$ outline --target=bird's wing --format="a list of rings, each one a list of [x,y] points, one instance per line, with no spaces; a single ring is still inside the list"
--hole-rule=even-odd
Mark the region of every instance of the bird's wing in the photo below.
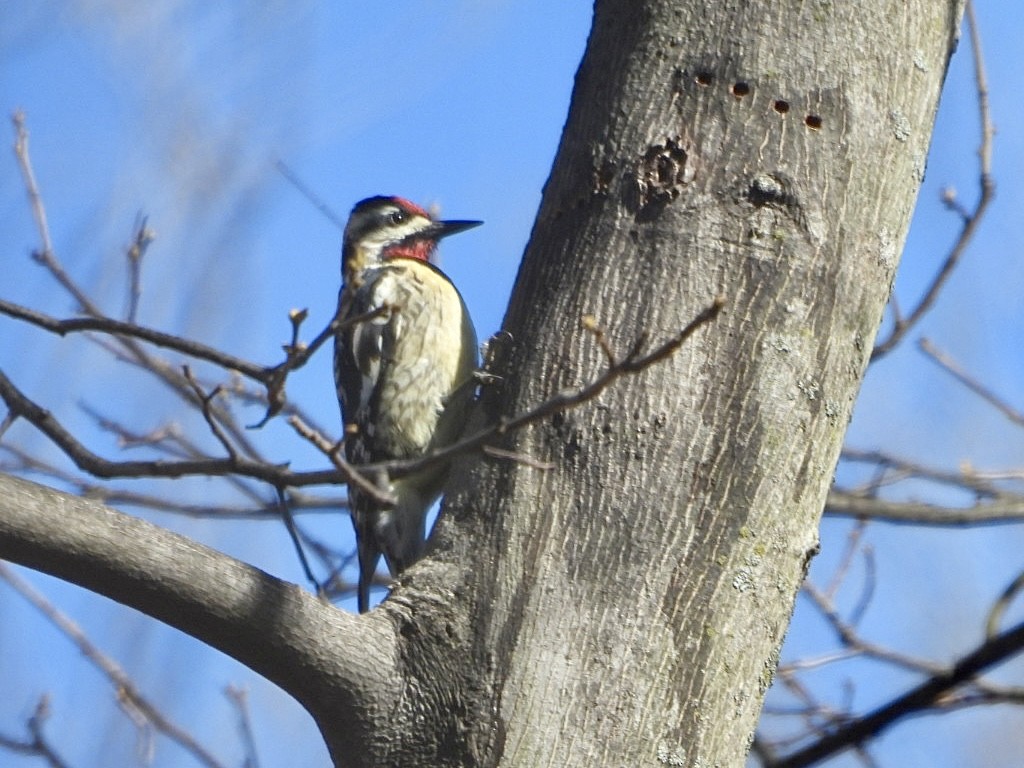
[[[335,380],[346,426],[359,425],[367,420],[369,404],[380,375],[381,357],[385,319],[378,317],[369,320],[354,322],[339,334],[335,343]],[[374,311],[372,291],[365,285],[355,291],[342,288],[340,317],[343,323]]]
[[[342,322],[352,322],[335,336],[334,375],[345,428],[345,453],[350,463],[358,465],[373,461],[371,401],[380,377],[385,318],[381,317],[355,322],[350,321],[375,310],[372,286],[364,284],[358,287],[343,285],[339,300],[339,317]],[[359,611],[363,613],[369,609],[369,595],[377,564],[382,553],[377,531],[378,516],[377,503],[370,497],[351,485],[348,491],[352,521],[355,528],[360,575],[357,594]]]

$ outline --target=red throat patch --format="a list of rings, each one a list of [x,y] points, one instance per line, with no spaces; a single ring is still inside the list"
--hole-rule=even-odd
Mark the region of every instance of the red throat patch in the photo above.
[[[436,243],[428,239],[413,239],[389,247],[385,249],[382,255],[385,260],[400,258],[406,258],[419,260],[425,262],[430,262],[436,248]]]

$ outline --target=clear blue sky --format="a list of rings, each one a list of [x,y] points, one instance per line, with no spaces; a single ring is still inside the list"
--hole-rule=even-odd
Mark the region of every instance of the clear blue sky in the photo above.
[[[69,270],[115,315],[124,302],[123,255],[137,211],[145,211],[157,236],[145,260],[141,322],[198,338],[259,361],[274,362],[287,335],[287,310],[309,307],[309,335],[330,318],[339,281],[339,232],[274,169],[282,160],[340,216],[369,193],[393,193],[440,207],[448,217],[483,219],[487,226],[445,243],[442,265],[461,288],[482,337],[497,329],[559,137],[590,19],[589,3],[522,2],[266,3],[260,12],[241,2],[6,2],[0,10],[0,109],[25,109],[38,180],[46,202],[56,250]],[[1024,163],[1018,69],[1024,10],[1016,0],[980,3],[997,136],[995,169],[1000,198],[945,298],[921,329],[1008,398],[1024,405],[1022,358],[1024,264],[1019,210]],[[328,765],[312,721],[291,700],[232,661],[135,613],[46,577],[30,576],[170,713],[231,765],[240,760],[231,709],[218,691],[230,683],[250,689],[262,766]],[[1020,569],[1021,528],[929,533],[878,526],[868,536],[877,553],[879,594],[864,627],[878,638],[946,660],[976,641],[982,609]],[[51,629],[0,583],[0,732],[14,734],[43,692],[52,694],[50,731],[74,766],[132,764],[135,736],[100,677]],[[1021,466],[1024,440],[908,348],[870,372],[848,441],[854,446],[885,448],[949,467],[967,459],[982,467]],[[174,421],[201,433],[202,426],[81,341],[56,341],[0,318],[0,367],[107,456],[119,450],[81,411],[82,402],[144,429]],[[904,306],[911,304],[952,239],[958,222],[938,204],[939,190],[953,184],[968,202],[976,196],[976,114],[969,57],[959,54],[951,71],[918,212],[896,289]],[[982,733],[1024,750],[1022,717],[991,712],[958,714],[945,729],[923,720],[896,729],[877,752],[886,765],[1007,766],[1014,752],[973,754]],[[0,247],[5,273],[0,296],[61,316],[76,309],[27,254],[38,244],[12,153],[0,156]],[[289,543],[278,523],[228,524],[155,514],[148,516],[292,581],[300,578]],[[323,355],[288,387],[328,427],[338,423],[327,357]],[[320,458],[275,424],[260,435],[275,457],[320,467]],[[801,602],[785,658],[824,647],[820,628]],[[908,682],[874,669],[854,699],[864,707]],[[827,522],[815,574],[827,574],[849,525]],[[309,523],[323,536],[349,541],[348,519],[336,514]],[[210,482],[174,485],[173,493],[208,503],[218,491]],[[175,747],[158,740],[155,767],[190,764]],[[18,427],[10,437],[44,456],[56,457],[45,441]],[[839,687],[843,675],[824,673],[822,685]]]

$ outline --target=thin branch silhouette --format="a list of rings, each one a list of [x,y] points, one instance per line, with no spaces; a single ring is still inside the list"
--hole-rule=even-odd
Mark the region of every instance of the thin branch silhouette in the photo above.
[[[831,756],[864,743],[902,719],[936,707],[941,699],[959,686],[972,680],[976,675],[1006,660],[1024,649],[1024,624],[1020,624],[1003,633],[990,638],[949,667],[931,676],[927,680],[866,715],[856,718],[796,752],[765,764],[770,768],[801,768],[815,764]]]
[[[988,84],[980,37],[972,2],[968,1],[965,8],[971,40],[981,135],[978,152],[979,160],[979,196],[973,210],[967,211],[958,204],[955,192],[947,190],[943,195],[943,202],[961,217],[962,223],[960,234],[931,283],[915,307],[905,316],[901,314],[895,301],[891,305],[893,316],[892,327],[888,336],[876,344],[871,354],[871,362],[876,361],[893,350],[932,307],[960,261],[979,226],[995,194],[995,182],[991,174],[992,158],[992,144],[995,131],[990,112]]]
[[[0,578],[25,599],[78,648],[82,655],[105,676],[115,689],[119,705],[128,712],[141,717],[143,722],[174,741],[200,763],[208,768],[227,768],[224,764],[198,743],[187,731],[175,724],[138,690],[134,683],[115,661],[98,649],[72,620],[55,607],[39,592],[4,563],[0,563]]]

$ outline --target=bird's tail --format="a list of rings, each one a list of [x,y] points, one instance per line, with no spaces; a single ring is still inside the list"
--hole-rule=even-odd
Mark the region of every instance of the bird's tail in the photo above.
[[[356,534],[359,574],[357,590],[358,611],[363,614],[369,610],[369,593],[380,557],[382,553],[376,532],[378,513],[374,500],[349,488],[350,511]]]
[[[350,503],[358,541],[359,578],[357,596],[359,612],[364,613],[369,609],[369,594],[379,560],[382,554],[392,576],[396,577],[422,557],[425,541],[427,512],[437,497],[432,488],[426,496],[417,488],[397,482],[391,489],[399,501],[394,507],[385,507],[372,498],[350,491]]]

